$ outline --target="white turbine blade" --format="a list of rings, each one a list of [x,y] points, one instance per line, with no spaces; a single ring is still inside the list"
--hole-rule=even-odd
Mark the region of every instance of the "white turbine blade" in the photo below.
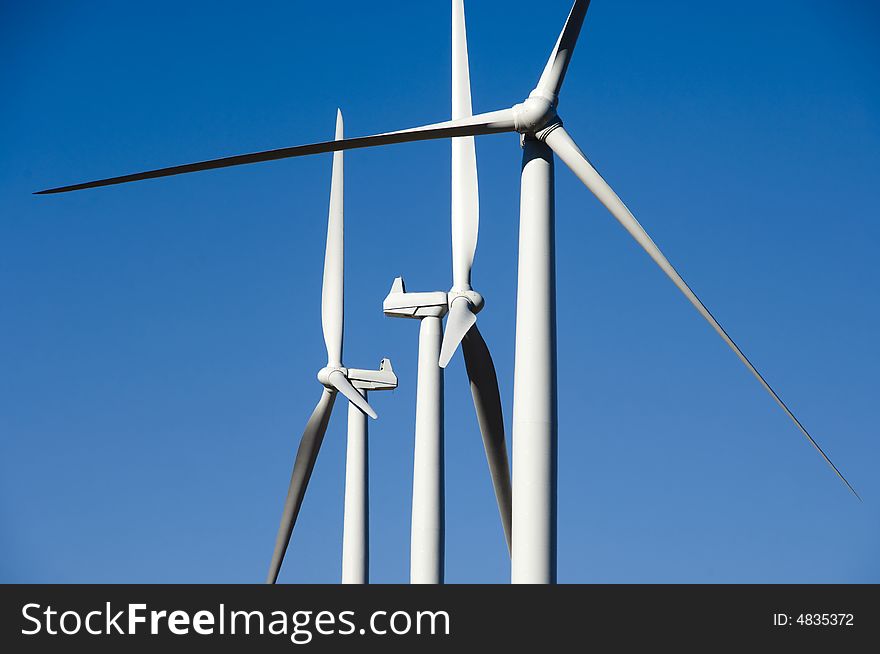
[[[470,384],[473,399],[504,533],[509,551],[511,546],[512,498],[510,466],[505,437],[502,407],[496,371],[490,352],[476,324],[467,333],[462,342],[462,351]]]
[[[351,404],[373,419],[377,419],[377,415],[364,397],[351,383],[341,371],[335,371],[330,374],[329,381],[332,386],[347,398]]]
[[[476,322],[476,317],[472,311],[469,301],[463,297],[459,297],[454,300],[449,308],[438,365],[442,368],[446,368],[462,339]]]
[[[328,366],[337,367],[342,365],[343,330],[344,322],[344,241],[343,190],[344,184],[343,151],[335,151],[333,156],[328,224],[322,287],[322,324],[328,359]],[[336,123],[336,140],[343,140],[343,117],[338,109]]]
[[[283,511],[267,579],[267,583],[272,584],[276,582],[307,487],[326,431],[336,394],[329,390],[325,389],[306,426],[297,451],[288,492]]]
[[[453,274],[453,288],[461,291],[470,289],[471,272],[478,238],[479,216],[478,185],[474,136],[465,136],[451,139],[452,151],[452,198],[451,207]],[[463,0],[452,0],[452,120],[472,117],[472,110],[466,32]]]
[[[510,108],[458,120],[450,121],[370,136],[329,141],[232,156],[153,170],[39,191],[34,194],[53,194],[201,171],[329,152],[391,144],[462,136],[491,134],[515,131],[514,114]]]
[[[470,85],[466,29],[463,0],[452,0],[452,120],[472,116],[471,94]]]
[[[543,96],[555,104],[557,100],[569,64],[589,5],[589,0],[575,0],[567,20],[533,93]]]
[[[708,322],[794,423],[822,457],[858,499],[862,499],[802,424],[758,371],[669,262],[640,224],[616,194],[595,169],[561,125],[551,131],[546,138],[546,142],[559,157],[602,203],[671,280],[703,317]]]

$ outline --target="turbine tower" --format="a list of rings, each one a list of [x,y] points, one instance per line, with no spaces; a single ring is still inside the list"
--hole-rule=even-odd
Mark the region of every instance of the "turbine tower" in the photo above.
[[[342,569],[342,584],[369,584],[369,490],[368,425],[367,416],[356,404],[348,403],[348,418],[343,528]],[[393,390],[397,387],[398,381],[389,359],[382,359],[378,371],[349,369],[349,378],[366,400],[369,391]]]
[[[327,354],[327,365],[318,372],[317,379],[325,388],[307,424],[298,448],[266,583],[275,583],[326,431],[337,393],[341,393],[350,401],[346,471],[343,559],[343,583],[366,583],[368,579],[368,522],[367,431],[365,414],[375,419],[377,415],[366,400],[367,390],[387,390],[396,388],[397,380],[388,359],[383,359],[378,371],[345,368],[342,363],[344,312],[344,268],[343,153],[337,151],[333,156],[329,213],[322,288],[322,325]],[[336,139],[343,139],[343,121],[341,111],[337,111]]]
[[[419,340],[411,530],[410,581],[414,584],[441,584],[444,580],[445,521],[444,464],[444,418],[443,371],[437,364],[443,337],[442,318],[447,313],[447,297],[445,292],[407,293],[402,277],[394,279],[390,293],[382,303],[385,316],[420,319]]]
[[[590,1],[575,0],[562,30],[534,89],[523,101],[508,108],[428,125],[368,136],[289,147],[180,165],[40,191],[41,194],[57,193],[232,166],[333,151],[424,140],[518,132],[523,146],[516,332],[513,426],[513,495],[512,582],[549,583],[556,580],[556,463],[557,437],[555,258],[554,227],[554,154],[574,173],[675,285],[761,385],[856,498],[858,494],[812,436],[709,311],[569,135],[557,111],[561,89]]]

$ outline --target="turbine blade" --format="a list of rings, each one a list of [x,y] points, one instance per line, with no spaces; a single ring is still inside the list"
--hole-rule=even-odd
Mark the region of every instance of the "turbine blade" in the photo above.
[[[470,304],[465,297],[457,297],[450,306],[443,338],[439,360],[439,366],[445,369],[465,335],[476,322],[476,317],[471,310]]]
[[[582,26],[589,4],[589,0],[575,0],[567,20],[533,93],[543,96],[555,105]]]
[[[364,413],[373,419],[377,419],[377,415],[364,397],[351,383],[342,372],[336,371],[330,374],[329,382],[354,405]]]
[[[476,324],[467,333],[462,342],[462,349],[474,403],[507,545],[509,550],[511,546],[512,499],[510,467],[505,437],[502,408],[496,372],[489,350]]]
[[[475,116],[465,119],[445,122],[376,135],[323,142],[226,157],[131,174],[39,191],[34,194],[53,194],[201,171],[329,152],[390,144],[461,136],[490,134],[514,131],[513,110],[505,109]]]
[[[276,582],[307,487],[326,431],[336,394],[325,388],[307,424],[299,444],[293,468],[288,492],[283,511],[267,579],[267,583],[272,584]]]
[[[634,216],[591,164],[563,127],[559,126],[547,135],[546,142],[557,155],[602,203],[663,271],[696,309],[733,351],[740,360],[789,417],[837,475],[857,498],[862,499],[798,419],[722,327],[662,253]]]
[[[451,207],[453,272],[453,288],[457,290],[469,290],[472,268],[478,236],[479,220],[478,180],[474,136],[452,138],[452,198]],[[452,7],[452,120],[467,118],[472,115],[472,109],[465,19],[463,0],[453,0]]]
[[[343,189],[344,184],[343,151],[335,151],[333,156],[328,224],[322,288],[322,328],[328,356],[328,366],[341,367],[343,343],[344,315],[344,234]],[[341,111],[337,110],[336,141],[343,140],[343,120]]]

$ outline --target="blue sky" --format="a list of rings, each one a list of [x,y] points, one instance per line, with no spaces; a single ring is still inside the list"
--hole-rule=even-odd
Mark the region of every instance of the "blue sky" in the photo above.
[[[264,579],[298,437],[321,391],[313,375],[325,363],[320,324],[320,285],[331,157],[276,162],[58,196],[32,197],[33,190],[153,167],[331,138],[336,106],[342,107],[350,136],[395,129],[449,117],[450,5],[440,0],[415,3],[3,3],[0,15],[0,373],[0,582],[252,582]],[[876,427],[880,136],[880,14],[871,2],[698,3],[594,0],[559,105],[568,129],[669,257],[865,498],[859,505],[707,325],[570,172],[557,166],[559,378],[559,580],[565,582],[880,582],[880,447]],[[416,323],[384,318],[380,306],[394,276],[403,274],[412,291],[450,287],[449,142],[430,142],[346,154],[346,364],[370,368],[389,355],[401,380],[397,392],[372,395],[381,420],[371,424],[372,578],[377,582],[407,581],[417,335]],[[447,371],[447,581],[505,582],[510,568],[459,354]],[[482,222],[473,282],[487,300],[479,322],[495,357],[508,424],[511,412],[520,149],[515,135],[478,139]],[[467,12],[474,108],[480,112],[518,103],[534,85],[569,8],[568,0],[552,0],[534,15],[534,2],[469,2]],[[339,580],[346,419],[341,403],[332,419],[280,581],[333,582]]]

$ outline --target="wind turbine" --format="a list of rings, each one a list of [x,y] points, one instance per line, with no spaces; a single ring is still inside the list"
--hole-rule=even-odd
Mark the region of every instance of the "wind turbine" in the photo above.
[[[385,314],[392,317],[412,318],[420,320],[411,539],[411,583],[443,583],[444,514],[443,369],[461,341],[473,398],[508,548],[511,537],[511,488],[509,462],[504,434],[502,409],[496,373],[489,350],[476,325],[475,314],[483,307],[484,299],[470,288],[470,277],[476,249],[479,221],[478,183],[474,137],[452,138],[452,207],[453,289],[449,292],[406,293],[403,277],[396,278],[383,304]],[[465,19],[462,0],[452,0],[452,119],[472,115]],[[441,319],[449,311],[445,336]]]
[[[731,349],[853,494],[858,494],[802,424],[690,288],[640,224],[573,141],[557,112],[560,91],[589,5],[589,0],[576,0],[535,87],[524,101],[506,109],[382,134],[282,148],[176,166],[40,191],[44,195],[212,169],[333,151],[431,139],[519,132],[522,144],[521,199],[512,447],[513,451],[513,507],[512,578],[514,582],[548,583],[556,580],[556,489],[557,401],[556,386],[554,196],[553,153],[563,161],[637,242]]]
[[[317,379],[324,387],[320,398],[307,424],[299,444],[266,583],[275,583],[326,431],[337,393],[349,399],[349,412],[343,538],[342,583],[368,583],[368,530],[367,415],[374,419],[378,417],[365,398],[369,390],[388,390],[396,388],[397,380],[388,359],[383,359],[378,371],[345,368],[342,363],[344,312],[344,275],[343,152],[336,152],[333,156],[329,213],[322,288],[322,325],[328,364],[317,373]],[[337,111],[336,138],[343,139],[343,120],[341,111]]]

